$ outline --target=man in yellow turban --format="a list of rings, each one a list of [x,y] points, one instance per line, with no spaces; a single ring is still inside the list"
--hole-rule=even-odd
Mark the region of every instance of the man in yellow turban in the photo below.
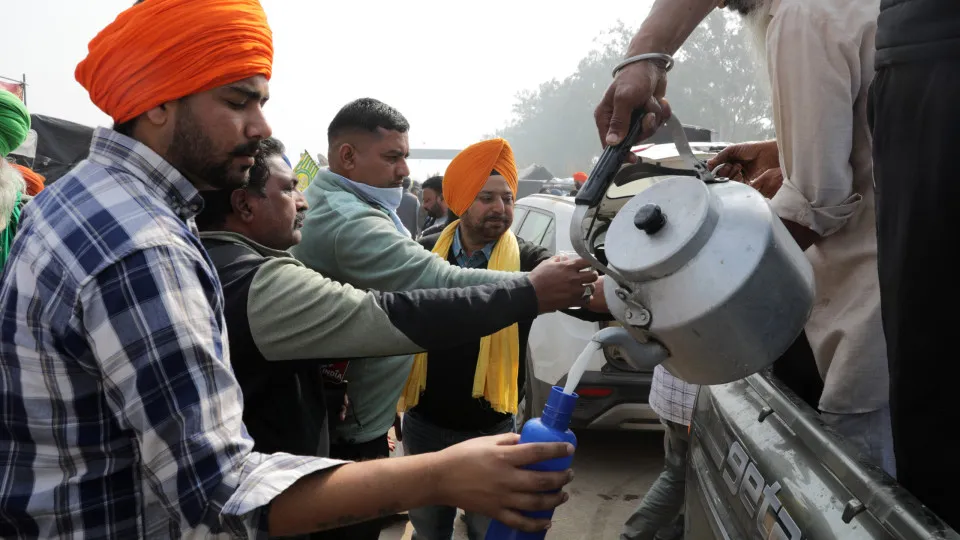
[[[433,350],[417,355],[402,397],[401,407],[410,410],[404,415],[402,431],[405,454],[417,454],[438,451],[452,444],[485,435],[514,432],[521,382],[525,380],[526,344],[532,321],[527,319],[469,344]],[[505,271],[530,271],[553,256],[546,247],[517,238],[511,230],[518,182],[518,172],[511,147],[505,139],[491,139],[469,146],[456,156],[443,175],[443,196],[450,210],[459,217],[440,233],[422,238],[421,243],[454,266]],[[416,531],[414,538],[451,538],[457,509],[449,506],[430,506],[409,511],[410,519]],[[466,518],[470,539],[482,539],[490,519],[467,511]],[[549,226],[541,244],[548,244],[556,230]],[[593,292],[592,286],[584,286],[584,299]],[[597,320],[597,315],[584,314],[584,318]]]

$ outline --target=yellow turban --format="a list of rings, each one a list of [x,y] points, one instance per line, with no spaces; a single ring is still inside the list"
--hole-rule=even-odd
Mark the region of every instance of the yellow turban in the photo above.
[[[495,171],[505,178],[512,191],[516,194],[518,187],[518,173],[512,149],[506,139],[498,138],[476,143],[461,151],[452,161],[445,171],[443,178],[443,196],[449,207],[455,214],[461,215],[471,206],[493,171]]]
[[[89,43],[87,57],[76,67],[75,78],[88,92],[93,102],[117,123],[126,122],[161,104],[261,74],[269,79],[272,73],[273,49],[272,35],[264,12],[258,0],[148,0],[124,11]]]

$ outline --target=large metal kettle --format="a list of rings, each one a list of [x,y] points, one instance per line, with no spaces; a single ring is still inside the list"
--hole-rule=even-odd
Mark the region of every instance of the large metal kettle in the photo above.
[[[627,359],[637,367],[647,367],[660,363],[673,374],[690,383],[719,384],[737,380],[762,370],[783,354],[800,333],[810,313],[814,294],[813,272],[809,261],[761,194],[747,185],[716,177],[693,155],[677,117],[666,122],[679,152],[697,175],[668,177],[639,192],[616,214],[606,231],[604,251],[607,264],[599,261],[591,245],[598,207],[640,132],[638,113],[627,138],[619,145],[607,148],[576,198],[577,205],[570,228],[574,249],[605,274],[604,294],[611,312],[633,339],[643,344]]]

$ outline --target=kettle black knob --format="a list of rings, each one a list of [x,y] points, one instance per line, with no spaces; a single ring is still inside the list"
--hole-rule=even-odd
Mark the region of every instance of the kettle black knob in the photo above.
[[[651,235],[659,231],[664,225],[666,221],[666,217],[658,205],[649,203],[642,206],[635,215],[634,219],[634,223],[637,228]]]

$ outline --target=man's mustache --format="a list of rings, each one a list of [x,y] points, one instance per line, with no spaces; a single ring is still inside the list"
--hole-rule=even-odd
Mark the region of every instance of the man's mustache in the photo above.
[[[232,155],[236,156],[255,157],[259,152],[259,148],[260,144],[259,141],[252,141],[249,143],[237,146],[231,153]]]
[[[302,226],[305,219],[305,212],[298,212],[296,215],[294,223],[294,229],[298,229]]]

